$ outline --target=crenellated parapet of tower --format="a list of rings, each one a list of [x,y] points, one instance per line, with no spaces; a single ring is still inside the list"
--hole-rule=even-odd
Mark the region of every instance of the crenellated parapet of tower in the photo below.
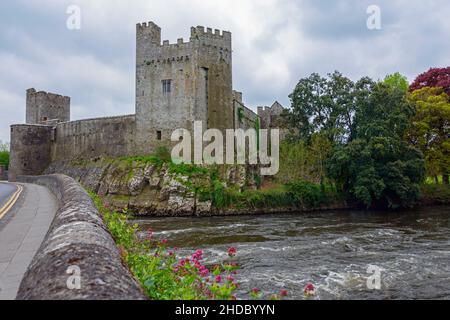
[[[57,122],[61,122],[70,121],[70,97],[52,93],[43,91],[37,91],[33,88],[27,90],[26,107],[26,124],[44,124],[50,121]]]
[[[231,32],[199,26],[191,28],[190,37],[188,41],[180,37],[175,44],[161,38],[161,28],[152,22],[138,24],[136,42],[137,51],[136,66],[136,128],[138,145],[143,145],[147,141],[159,141],[168,143],[174,128],[185,128],[190,129],[195,121],[202,121],[206,127],[223,130],[234,127],[233,97],[232,88],[232,37]],[[140,151],[146,153],[148,149]]]
[[[217,51],[223,59],[231,59],[232,41],[232,37],[231,32],[218,30],[219,29],[206,28],[202,26],[192,27],[189,42],[182,38],[179,38],[176,43],[171,43],[167,40],[161,41],[161,28],[152,22],[137,24],[137,61],[138,65],[144,64],[148,65],[152,64],[189,61],[193,55],[200,50]]]

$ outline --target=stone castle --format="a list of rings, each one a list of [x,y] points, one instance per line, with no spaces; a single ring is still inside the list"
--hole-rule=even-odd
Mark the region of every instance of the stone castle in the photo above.
[[[258,107],[258,115],[244,105],[241,92],[234,91],[232,81],[232,37],[230,32],[201,27],[192,27],[189,42],[179,39],[174,45],[166,41],[161,42],[161,28],[152,22],[136,25],[136,113],[132,115],[70,121],[70,97],[29,89],[26,98],[26,124],[11,125],[11,161],[9,175],[13,182],[18,175],[40,175],[51,163],[103,157],[115,157],[150,154],[158,147],[171,145],[171,135],[174,130],[180,128],[191,130],[195,121],[203,121],[203,128],[232,129],[254,127],[259,120],[261,128],[270,128],[275,125],[275,119],[283,112],[283,107],[276,101],[272,107]]]

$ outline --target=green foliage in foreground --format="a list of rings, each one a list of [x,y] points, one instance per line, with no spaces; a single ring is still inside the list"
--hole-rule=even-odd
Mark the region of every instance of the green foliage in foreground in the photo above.
[[[158,241],[153,238],[152,232],[148,231],[146,239],[139,240],[137,236],[138,225],[131,226],[128,221],[129,215],[110,211],[99,196],[91,192],[90,194],[121,251],[122,257],[134,275],[139,281],[150,299],[155,300],[199,300],[214,299],[227,300],[235,298],[234,292],[237,288],[234,276],[239,266],[231,260],[223,264],[214,266],[211,271],[205,266],[201,264],[202,252],[198,251],[189,259],[178,259],[175,251],[169,251],[166,247],[166,240]]]
[[[239,266],[236,262],[237,249],[233,248],[228,249],[228,259],[219,265],[207,266],[203,264],[203,252],[199,249],[189,258],[178,258],[176,250],[167,249],[167,240],[158,240],[154,239],[152,230],[148,230],[145,239],[140,240],[138,236],[138,225],[130,225],[129,220],[130,215],[125,212],[119,213],[111,211],[101,198],[93,192],[89,193],[102,216],[109,230],[120,250],[122,258],[141,285],[150,299],[155,300],[235,300],[238,286],[236,278]],[[277,300],[287,295],[286,289],[281,291],[280,295],[272,295],[267,298]],[[261,299],[262,293],[257,289],[258,293],[249,294],[254,298]]]

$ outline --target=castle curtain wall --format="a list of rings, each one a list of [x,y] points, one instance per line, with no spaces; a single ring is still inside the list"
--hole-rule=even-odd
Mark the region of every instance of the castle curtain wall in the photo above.
[[[136,128],[135,115],[125,116],[91,119],[62,123],[58,124],[55,130],[55,138],[52,144],[52,161],[57,162],[78,159],[92,159],[98,157],[115,157],[126,156],[135,154],[135,142],[134,140]]]

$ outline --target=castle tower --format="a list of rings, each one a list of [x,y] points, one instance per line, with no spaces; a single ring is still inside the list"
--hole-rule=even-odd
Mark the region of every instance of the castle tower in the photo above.
[[[137,25],[136,44],[136,112],[137,146],[143,146],[139,153],[150,153],[158,144],[167,145],[170,140],[173,130],[179,128],[192,129],[194,121],[204,121],[204,128],[230,129],[234,127],[233,95],[232,90],[232,54],[231,33],[202,27],[192,27],[190,41],[186,42],[182,39],[178,39],[177,43],[171,44],[167,41],[161,42],[161,29],[155,24],[151,22]]]
[[[33,88],[27,90],[26,95],[26,124],[52,124],[70,121],[70,98],[68,97],[42,91],[38,92]]]

